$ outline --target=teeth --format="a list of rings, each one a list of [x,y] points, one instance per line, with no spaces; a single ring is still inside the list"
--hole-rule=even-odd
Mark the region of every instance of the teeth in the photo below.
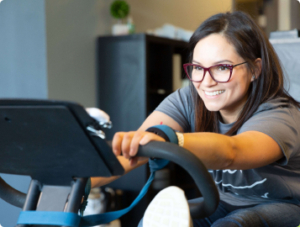
[[[205,94],[210,96],[214,96],[225,92],[225,90],[221,90],[219,91],[209,92],[205,91]]]

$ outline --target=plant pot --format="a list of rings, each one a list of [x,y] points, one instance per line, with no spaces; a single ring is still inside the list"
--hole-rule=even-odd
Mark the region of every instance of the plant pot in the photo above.
[[[128,25],[124,24],[116,24],[112,26],[112,35],[128,35],[129,33],[129,29]]]

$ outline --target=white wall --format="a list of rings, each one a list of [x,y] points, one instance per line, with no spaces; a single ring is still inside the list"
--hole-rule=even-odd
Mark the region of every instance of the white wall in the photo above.
[[[110,6],[113,0],[90,0],[86,1],[64,0],[46,0],[46,17],[47,39],[48,87],[49,99],[59,99],[75,101],[87,106],[96,106],[96,38],[100,35],[111,35],[111,25],[117,21],[110,16]],[[197,28],[203,20],[212,15],[219,12],[230,11],[232,0],[213,0],[207,1],[201,0],[190,0],[186,1],[178,0],[128,0],[136,27],[137,32],[144,32],[148,29],[158,28],[167,22],[186,29],[193,30]]]
[[[37,99],[47,98],[47,78],[46,55],[46,44],[44,0],[28,0],[24,1],[16,0],[4,0],[0,5],[0,94],[0,98],[39,98]],[[21,209],[13,206],[0,199],[0,224],[4,227],[11,226],[15,226]],[[0,175],[6,182],[22,192],[27,192],[30,181],[30,177],[4,174]]]
[[[80,1],[70,0],[46,0],[46,15],[48,74],[48,91],[50,99],[58,99],[74,101],[78,102],[86,106],[96,106],[96,58],[96,40],[97,36],[110,33],[110,18],[108,9],[109,7],[109,1],[97,0]]]
[[[14,0],[4,0],[0,5],[0,79],[0,98],[47,98],[47,77],[46,58],[45,25],[44,0],[28,0],[24,1]]]
[[[232,9],[232,0],[184,0],[186,1],[178,0],[127,0],[131,8],[131,13],[133,17],[134,21],[136,25],[137,32],[144,32],[148,29],[153,29],[161,26],[165,23],[170,23],[176,26],[184,28],[190,30],[195,30],[204,20],[213,15],[217,13],[231,11]]]

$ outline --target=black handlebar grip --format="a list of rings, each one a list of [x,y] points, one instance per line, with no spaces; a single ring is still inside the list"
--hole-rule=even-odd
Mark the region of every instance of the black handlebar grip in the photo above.
[[[194,180],[204,199],[198,203],[194,203],[190,204],[190,211],[192,218],[197,219],[206,217],[211,215],[216,209],[218,205],[219,201],[219,194],[214,181],[201,161],[194,154],[180,146],[171,143],[165,142],[160,142],[154,141],[140,147],[137,156],[148,157],[160,158],[169,160],[179,165],[185,169],[191,176]]]

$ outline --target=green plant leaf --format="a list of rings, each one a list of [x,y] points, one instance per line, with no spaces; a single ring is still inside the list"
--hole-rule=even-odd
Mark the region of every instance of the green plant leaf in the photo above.
[[[115,0],[111,5],[110,11],[112,16],[118,19],[121,19],[126,17],[129,13],[129,5],[125,2],[127,1],[121,0]]]

